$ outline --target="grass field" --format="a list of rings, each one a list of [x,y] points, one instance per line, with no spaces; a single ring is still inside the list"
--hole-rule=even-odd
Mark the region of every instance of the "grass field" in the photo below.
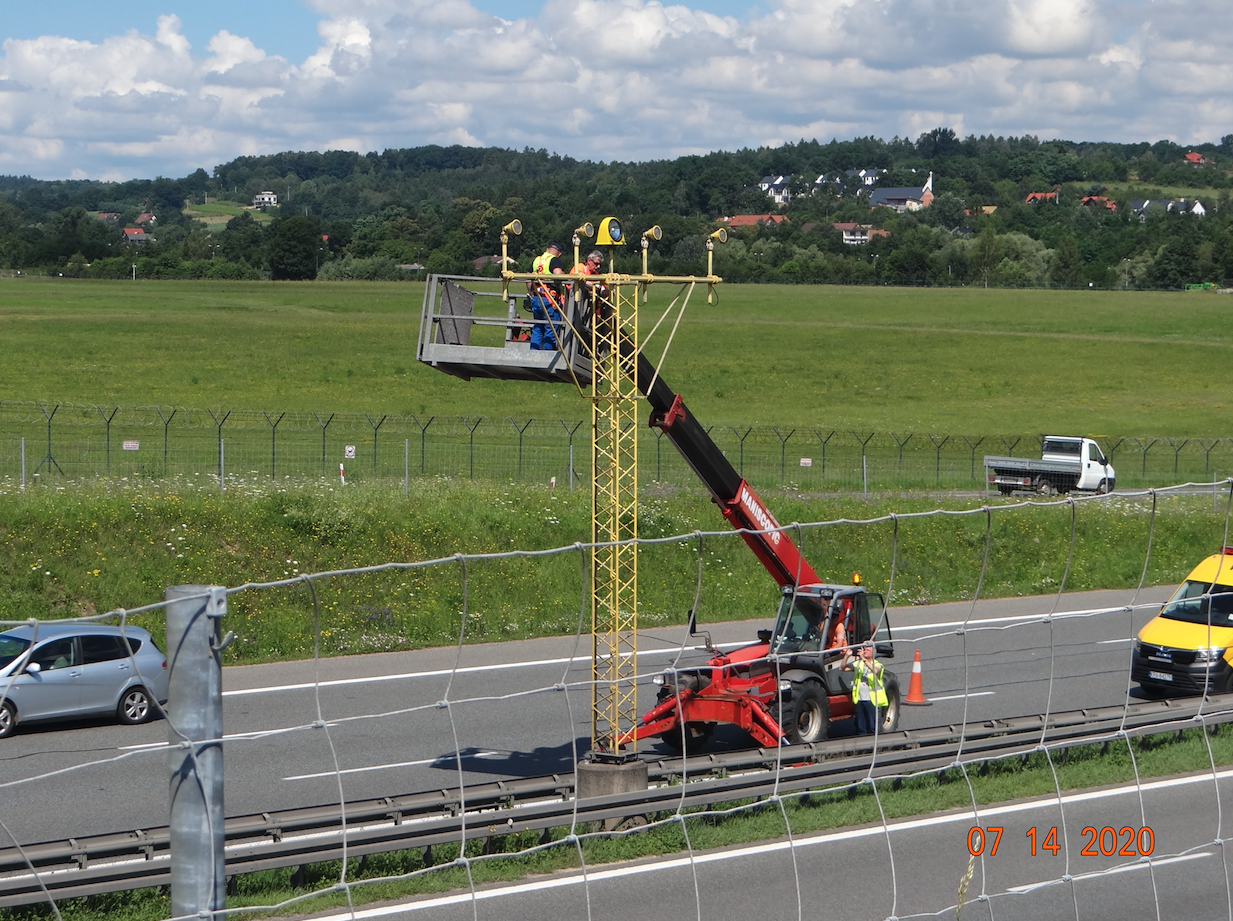
[[[184,209],[184,213],[194,219],[220,229],[234,217],[246,211],[250,212],[255,220],[260,223],[266,223],[273,219],[263,211],[251,209],[239,203],[231,202],[216,202],[190,205]]]
[[[1073,432],[1197,437],[1226,435],[1233,401],[1233,329],[1227,321],[1233,298],[1209,293],[735,286],[721,288],[717,306],[694,297],[661,371],[707,424],[823,425],[844,430],[993,433]],[[0,368],[0,399],[201,407],[583,418],[586,405],[571,386],[458,380],[416,363],[414,355],[422,285],[403,283],[266,283],[106,282],[32,278],[0,280],[0,332],[7,352]],[[657,290],[643,314],[646,331],[672,295]],[[658,358],[663,337],[647,348]]]

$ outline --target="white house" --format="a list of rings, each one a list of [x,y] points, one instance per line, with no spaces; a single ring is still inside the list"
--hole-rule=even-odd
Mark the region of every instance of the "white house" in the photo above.
[[[277,195],[271,191],[262,191],[253,197],[252,204],[253,208],[277,207],[278,204]]]

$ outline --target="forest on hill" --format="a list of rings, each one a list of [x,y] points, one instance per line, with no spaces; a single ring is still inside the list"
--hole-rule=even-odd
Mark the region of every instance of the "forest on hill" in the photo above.
[[[183,177],[113,182],[0,177],[0,267],[12,272],[85,277],[344,279],[418,277],[424,272],[495,275],[500,227],[517,217],[526,229],[510,246],[522,271],[551,239],[568,243],[574,226],[612,214],[624,222],[630,246],[616,254],[618,269],[635,270],[640,231],[658,223],[664,236],[651,250],[650,270],[658,274],[700,272],[706,234],[736,215],[770,216],[733,228],[729,243],[716,249],[716,271],[732,282],[762,282],[1031,287],[1168,288],[1233,279],[1233,136],[1187,148],[1169,141],[1127,144],[968,136],[941,127],[916,138],[815,141],[638,163],[580,161],[537,150],[429,146],[364,154],[344,151],[294,152],[245,157]],[[877,192],[929,189],[926,206],[870,207]],[[253,211],[253,198],[264,191],[277,195],[277,204]]]

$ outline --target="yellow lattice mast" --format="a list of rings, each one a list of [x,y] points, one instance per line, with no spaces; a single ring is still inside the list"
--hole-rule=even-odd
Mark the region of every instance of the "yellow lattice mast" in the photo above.
[[[636,373],[639,340],[638,307],[649,286],[657,283],[692,284],[705,283],[709,287],[721,281],[711,273],[711,243],[709,239],[707,276],[652,276],[645,271],[649,239],[661,239],[658,225],[642,234],[642,275],[616,274],[611,258],[607,275],[600,276],[554,276],[560,282],[590,282],[606,285],[611,313],[606,323],[596,314],[589,330],[591,369],[589,396],[592,409],[592,508],[591,607],[593,640],[591,748],[598,755],[615,755],[620,746],[615,741],[634,727],[639,716],[636,697],[637,605],[638,383]],[[625,242],[619,220],[609,217],[599,222],[597,243],[612,250]],[[502,271],[506,301],[510,281],[544,281],[542,276]],[[579,234],[590,237],[591,225],[587,222],[574,233],[576,262]],[[507,233],[501,235],[503,267],[507,265]],[[505,230],[520,234],[521,223],[513,220]]]

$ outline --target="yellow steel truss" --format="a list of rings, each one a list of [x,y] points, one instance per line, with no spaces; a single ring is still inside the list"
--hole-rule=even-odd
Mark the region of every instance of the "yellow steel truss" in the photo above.
[[[637,286],[619,283],[610,285],[611,323],[592,323],[593,355],[600,357],[591,385],[593,498],[591,578],[592,582],[591,608],[593,637],[592,688],[592,745],[594,751],[616,751],[615,741],[635,724],[638,716],[635,685],[637,633],[637,451],[638,397],[634,361],[629,356],[622,361],[619,337],[637,352]]]
[[[717,230],[707,240],[707,274],[703,276],[656,276],[646,273],[647,235],[642,236],[643,275],[624,275],[611,271],[600,278],[570,275],[556,277],[555,282],[601,282],[607,286],[613,315],[606,323],[595,317],[590,331],[594,361],[591,386],[593,498],[591,578],[591,605],[593,640],[592,683],[592,750],[616,754],[619,739],[635,727],[638,717],[635,680],[637,637],[637,460],[638,392],[635,359],[639,348],[638,303],[651,284],[707,284],[709,304],[713,287],[722,280],[711,272],[714,241],[726,241],[726,230]],[[503,296],[508,302],[510,282],[543,281],[540,275],[502,271]],[[507,232],[521,233],[521,222],[513,221],[502,230],[502,267],[509,266]],[[657,226],[652,238],[659,239]]]

